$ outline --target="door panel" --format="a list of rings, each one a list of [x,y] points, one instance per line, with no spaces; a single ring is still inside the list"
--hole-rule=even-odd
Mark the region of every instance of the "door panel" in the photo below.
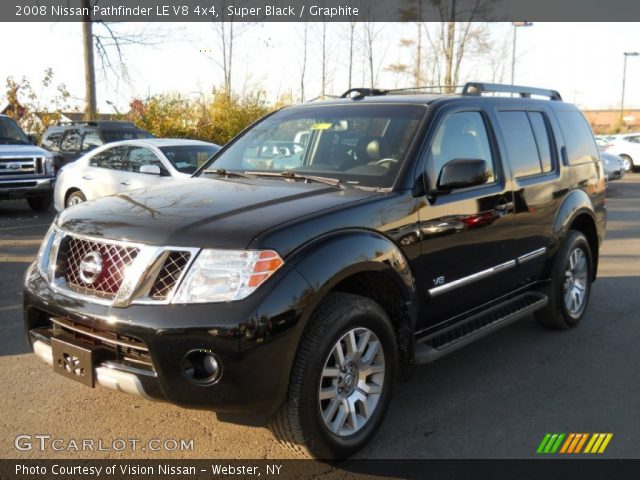
[[[485,160],[489,171],[485,183],[479,186],[428,195],[418,213],[421,238],[421,256],[417,266],[426,300],[427,318],[423,327],[428,327],[481,305],[512,290],[515,270],[513,200],[510,182],[506,180],[496,152],[495,141],[486,116],[478,111],[454,111],[444,117],[435,133],[427,154],[426,177],[431,179],[438,178],[443,165],[453,159],[468,158]],[[434,188],[434,180],[427,180],[427,191]]]

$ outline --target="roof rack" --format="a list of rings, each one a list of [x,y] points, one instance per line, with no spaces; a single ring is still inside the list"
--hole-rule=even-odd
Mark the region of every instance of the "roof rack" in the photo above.
[[[356,88],[352,88],[344,92],[339,98],[347,98],[358,99],[362,98],[366,96],[375,96],[386,95],[390,91],[386,90],[367,88],[358,87]],[[351,96],[352,93],[358,93],[354,96]]]
[[[462,96],[481,96],[485,93],[511,93],[520,95],[523,98],[531,98],[532,95],[547,97],[551,100],[556,101],[562,101],[562,98],[558,91],[553,90],[522,86],[489,83],[467,82],[462,89]]]

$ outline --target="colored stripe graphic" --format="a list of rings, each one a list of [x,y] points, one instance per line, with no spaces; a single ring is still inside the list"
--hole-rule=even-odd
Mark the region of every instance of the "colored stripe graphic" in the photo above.
[[[571,433],[567,434],[561,433],[546,433],[538,447],[535,453],[542,454],[553,454],[557,453],[564,454],[577,454],[581,453],[594,454],[600,454],[605,451],[613,436],[613,433]]]

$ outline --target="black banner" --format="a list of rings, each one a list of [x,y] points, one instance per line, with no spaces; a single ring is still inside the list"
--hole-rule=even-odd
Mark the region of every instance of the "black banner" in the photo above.
[[[249,22],[382,22],[497,21],[636,21],[640,20],[640,3],[636,0],[611,0],[604,2],[577,0],[466,0],[117,0],[3,0],[0,4],[0,21],[9,22],[69,22],[89,20],[96,21],[141,22],[213,22],[226,21]]]
[[[636,479],[640,470],[640,460],[580,460],[574,459],[556,460],[542,459],[524,460],[348,460],[336,463],[332,463],[309,460],[13,460],[0,460],[0,479],[23,480],[47,479],[70,480],[94,479],[123,480],[166,480],[173,479],[206,480],[221,478],[247,479],[252,478],[294,479],[309,478],[336,479],[375,479],[379,478],[493,480],[529,480],[576,479],[585,480],[609,478],[619,480]]]

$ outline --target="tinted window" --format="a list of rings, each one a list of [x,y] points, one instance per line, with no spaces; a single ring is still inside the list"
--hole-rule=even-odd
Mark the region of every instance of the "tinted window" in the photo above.
[[[142,130],[128,129],[124,129],[122,130],[102,130],[102,134],[104,138],[106,143],[108,143],[125,140],[142,139],[149,138],[153,136],[147,132]]]
[[[533,175],[541,173],[542,171],[538,149],[530,121],[526,112],[522,111],[503,111],[498,113],[505,142],[509,160],[515,177],[521,177]]]
[[[87,131],[84,135],[82,146],[82,151],[87,152],[97,147],[102,145],[103,143],[97,131]]]
[[[161,147],[160,149],[178,172],[187,173],[191,173],[195,172],[197,168],[201,166],[213,155],[221,148],[213,145],[179,146]]]
[[[540,112],[528,112],[528,116],[535,135],[538,151],[543,172],[549,172],[553,169],[552,160],[551,145],[546,121],[544,115]]]
[[[58,150],[60,141],[62,138],[63,134],[62,130],[57,132],[52,132],[45,137],[42,141],[42,147],[51,150]]]
[[[566,143],[568,159],[570,164],[577,164],[597,160],[599,156],[591,129],[581,113],[578,111],[558,111],[556,115],[560,124],[564,139]]]
[[[162,173],[168,173],[161,161],[154,152],[147,148],[141,147],[132,147],[129,152],[128,166],[128,170],[134,172],[139,173],[141,165],[157,165]]]
[[[0,117],[0,144],[4,143],[15,144],[28,144],[30,143],[25,135],[21,129],[18,125],[13,119],[6,117]]]
[[[124,161],[127,147],[115,147],[103,151],[95,155],[91,158],[90,165],[92,166],[115,170],[125,170],[125,165]]]
[[[81,139],[81,133],[77,130],[68,130],[65,135],[62,141],[61,146],[61,150],[65,152],[76,152],[80,149]]]
[[[436,132],[428,157],[429,174],[433,179],[438,178],[440,172],[445,163],[455,159],[480,159],[486,161],[489,172],[488,182],[494,181],[494,164],[487,132],[482,115],[478,112],[457,112],[446,117]]]

